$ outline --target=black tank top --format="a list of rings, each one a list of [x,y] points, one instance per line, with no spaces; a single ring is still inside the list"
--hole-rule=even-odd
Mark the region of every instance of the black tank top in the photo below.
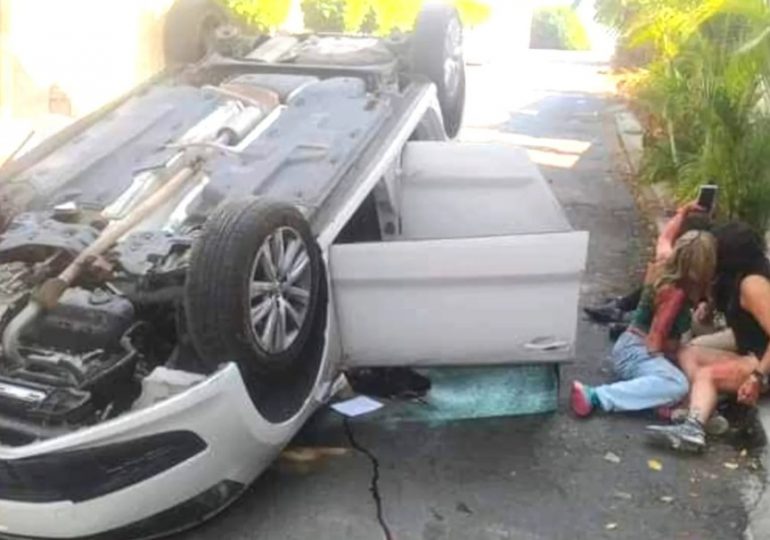
[[[768,335],[750,312],[746,311],[741,305],[740,298],[740,289],[743,279],[752,275],[760,275],[768,279],[766,272],[754,272],[732,277],[733,284],[726,287],[727,295],[721,299],[722,309],[728,325],[734,332],[739,354],[753,354],[761,359],[765,353],[769,342]]]

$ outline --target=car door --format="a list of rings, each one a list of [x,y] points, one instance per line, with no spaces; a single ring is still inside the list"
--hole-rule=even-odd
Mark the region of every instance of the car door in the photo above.
[[[580,283],[586,260],[588,233],[573,230],[543,176],[523,151],[506,145],[441,142],[409,142],[403,154],[397,209],[400,223],[399,232],[391,241],[332,245],[329,255],[332,288],[345,366],[350,367],[408,365],[417,366],[558,362],[573,358]]]

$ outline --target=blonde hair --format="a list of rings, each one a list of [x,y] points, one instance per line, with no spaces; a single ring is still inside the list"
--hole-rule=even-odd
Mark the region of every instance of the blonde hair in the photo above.
[[[672,253],[659,268],[653,283],[656,291],[667,285],[674,285],[682,288],[689,300],[694,303],[711,298],[711,288],[715,273],[717,256],[716,241],[715,237],[707,231],[689,231],[680,237],[674,245]]]

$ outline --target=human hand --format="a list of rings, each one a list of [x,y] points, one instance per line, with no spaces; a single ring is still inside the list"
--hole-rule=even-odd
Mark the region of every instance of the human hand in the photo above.
[[[756,405],[760,394],[761,384],[759,380],[751,374],[738,389],[737,398],[737,403],[745,405],[752,406]]]
[[[679,208],[678,211],[686,214],[692,212],[705,212],[705,209],[699,205],[697,201],[692,201],[687,203]]]
[[[711,321],[712,317],[712,311],[709,303],[705,302],[700,302],[693,313],[693,317],[700,323],[704,324]]]

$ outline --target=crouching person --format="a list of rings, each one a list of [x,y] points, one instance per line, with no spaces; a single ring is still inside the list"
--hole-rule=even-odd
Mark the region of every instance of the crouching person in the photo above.
[[[577,416],[586,417],[597,409],[605,411],[635,411],[676,404],[687,395],[689,388],[687,376],[670,359],[676,358],[681,338],[692,327],[692,308],[709,295],[716,264],[716,241],[710,233],[701,231],[690,231],[676,241],[673,252],[666,260],[652,264],[648,269],[640,303],[633,316],[628,330],[620,336],[612,351],[612,359],[619,382],[593,387],[588,386],[578,381],[573,382],[570,399],[572,409]]]

